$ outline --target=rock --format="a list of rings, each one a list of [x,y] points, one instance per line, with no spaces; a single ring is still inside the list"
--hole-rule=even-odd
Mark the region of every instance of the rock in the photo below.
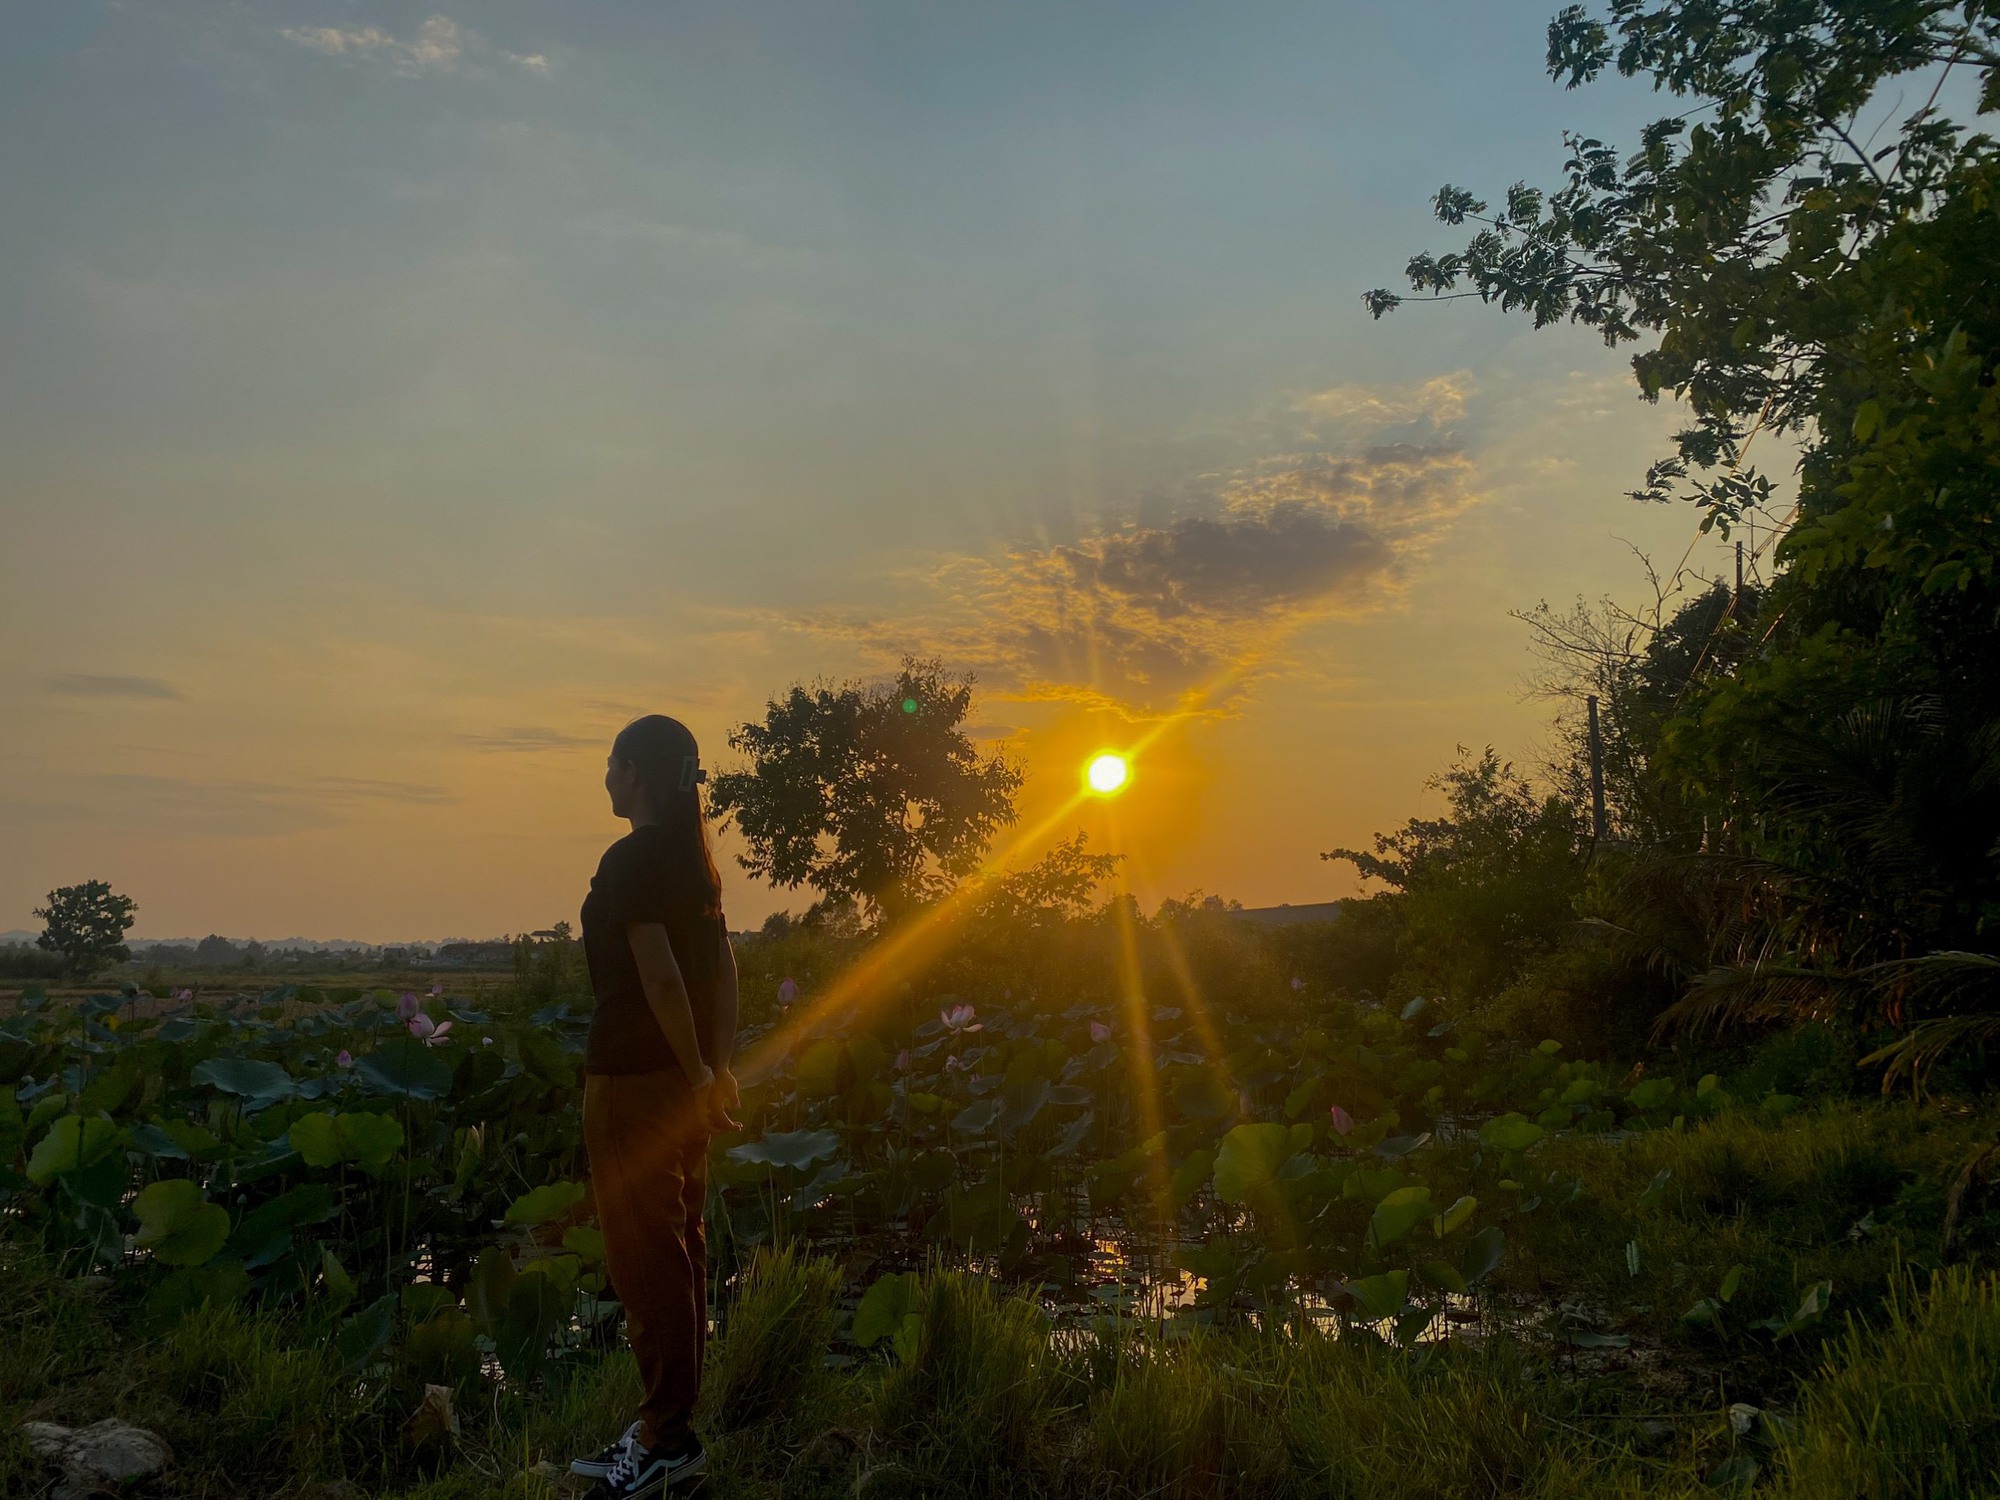
[[[32,1451],[63,1471],[55,1493],[56,1500],[84,1500],[88,1496],[113,1491],[131,1481],[154,1474],[172,1462],[171,1449],[155,1434],[111,1417],[75,1430],[54,1423],[30,1422],[21,1429]]]

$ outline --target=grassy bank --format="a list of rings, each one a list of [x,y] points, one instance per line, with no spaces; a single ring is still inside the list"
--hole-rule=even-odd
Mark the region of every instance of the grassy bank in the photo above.
[[[859,1277],[824,1256],[760,1251],[735,1278],[702,1412],[719,1497],[962,1495],[1089,1496],[1689,1496],[1736,1490],[1800,1497],[1985,1496],[2000,1488],[2000,1296],[1979,1258],[1992,1243],[1994,1207],[1981,1189],[1961,1195],[1954,1245],[1973,1249],[1972,1264],[1940,1265],[1941,1232],[1956,1171],[1992,1132],[1991,1121],[1951,1108],[1839,1104],[1778,1118],[1738,1109],[1686,1128],[1562,1142],[1542,1164],[1549,1179],[1575,1185],[1561,1214],[1518,1216],[1518,1252],[1458,1338],[1406,1348],[1298,1309],[1255,1317],[1053,1324],[1030,1292],[942,1266],[922,1275],[902,1335],[861,1350],[848,1338]],[[199,1500],[569,1495],[566,1460],[614,1435],[637,1395],[630,1361],[608,1334],[526,1384],[425,1368],[421,1348],[356,1373],[338,1349],[338,1313],[309,1301],[277,1311],[215,1303],[167,1320],[109,1277],[84,1275],[16,1245],[0,1278],[0,1493],[44,1494],[51,1480],[17,1435],[27,1419],[81,1425],[112,1414],[166,1437],[177,1461],[146,1493]],[[417,1415],[431,1378],[451,1384],[457,1433]],[[1831,1282],[1824,1312],[1787,1327],[1804,1290]]]

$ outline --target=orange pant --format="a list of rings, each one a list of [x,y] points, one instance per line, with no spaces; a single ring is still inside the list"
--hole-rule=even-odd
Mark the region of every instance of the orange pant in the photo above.
[[[611,1290],[624,1306],[627,1333],[645,1392],[639,1410],[641,1442],[676,1445],[689,1434],[701,1379],[707,1331],[705,1209],[707,1132],[686,1081],[678,1072],[586,1076],[584,1132]]]

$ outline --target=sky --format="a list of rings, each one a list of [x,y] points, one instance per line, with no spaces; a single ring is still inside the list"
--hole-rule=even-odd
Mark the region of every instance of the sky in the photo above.
[[[618,834],[599,781],[610,734],[638,712],[676,713],[726,769],[728,731],[798,680],[879,680],[911,653],[977,676],[976,734],[1025,769],[1022,829],[1069,799],[1089,752],[1152,737],[1123,799],[1056,821],[1122,853],[1143,901],[1200,890],[1263,906],[1353,894],[1352,869],[1318,857],[1439,805],[1424,783],[1466,745],[1535,765],[1550,741],[1517,608],[1646,592],[1638,556],[1720,570],[1690,511],[1624,499],[1677,421],[1636,398],[1623,350],[1464,301],[1371,320],[1360,302],[1418,250],[1453,248],[1426,208],[1437,186],[1558,181],[1565,127],[1627,143],[1664,104],[1631,83],[1564,93],[1541,68],[1549,0],[706,4],[17,0],[0,22],[0,886],[0,928],[21,927],[52,886],[101,877],[138,900],[137,936],[483,937],[572,919],[599,851]],[[733,924],[812,900],[749,880],[722,839]]]

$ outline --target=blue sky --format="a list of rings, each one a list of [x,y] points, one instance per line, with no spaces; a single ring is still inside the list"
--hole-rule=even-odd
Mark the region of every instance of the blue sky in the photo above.
[[[1255,665],[1134,789],[1128,837],[1150,894],[1216,889],[1252,902],[1324,899],[1352,887],[1314,856],[1418,810],[1424,778],[1465,742],[1533,758],[1544,707],[1521,702],[1524,644],[1506,609],[1636,585],[1628,541],[1674,565],[1694,517],[1623,501],[1673,417],[1634,398],[1621,352],[1461,303],[1370,322],[1358,301],[1417,249],[1448,245],[1425,206],[1438,184],[1554,180],[1565,125],[1628,141],[1659,102],[1630,85],[1564,93],[1541,73],[1542,4],[878,5],[66,3],[11,6],[0,66],[0,492],[0,689],[31,709],[0,729],[0,928],[60,881],[103,875],[140,898],[142,930],[395,937],[516,930],[567,915],[608,826],[593,777],[605,732],[633,711],[679,710],[709,744],[796,677],[874,675],[915,650],[980,673],[984,731],[1031,769],[1030,804],[1061,799],[1074,755],[1149,718],[1224,664]],[[789,900],[736,882],[731,904],[746,920]]]

